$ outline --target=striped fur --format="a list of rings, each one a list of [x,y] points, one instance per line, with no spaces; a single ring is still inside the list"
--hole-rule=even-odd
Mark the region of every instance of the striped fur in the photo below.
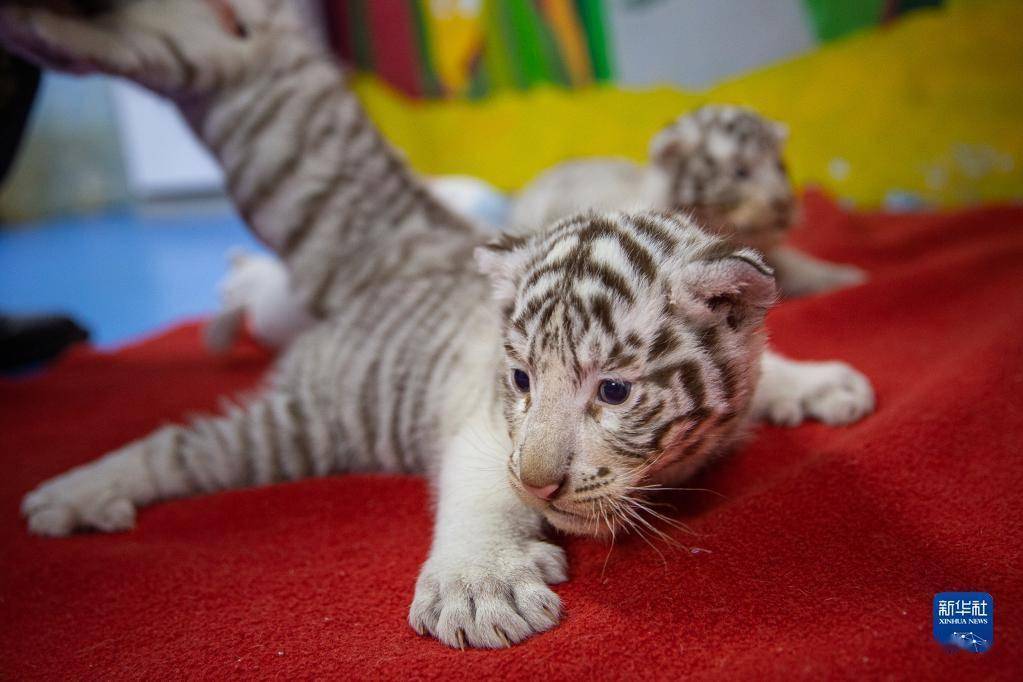
[[[496,296],[502,306],[505,361],[502,371],[503,410],[515,447],[508,461],[517,478],[537,488],[562,480],[575,483],[603,470],[601,498],[630,495],[630,489],[657,479],[663,472],[693,471],[710,455],[731,446],[747,424],[763,346],[762,319],[775,297],[773,277],[756,252],[736,249],[698,230],[690,220],[676,214],[592,214],[574,216],[539,234],[497,244],[480,257],[484,269],[492,274]],[[594,484],[583,484],[545,509],[552,524],[566,530],[597,532],[604,523],[590,493]],[[598,397],[599,383],[607,378],[631,383],[630,398],[620,405],[603,404]],[[518,390],[510,376],[517,369],[530,375],[530,392]]]
[[[344,309],[299,339],[282,358],[265,394],[244,406],[230,406],[222,417],[199,419],[189,426],[160,431],[64,478],[48,483],[26,499],[25,509],[35,530],[64,533],[78,526],[116,527],[102,515],[114,497],[99,495],[100,509],[85,500],[55,506],[60,489],[89,471],[136,505],[168,497],[358,470],[421,472],[436,464],[448,440],[479,407],[502,414],[514,446],[509,462],[514,486],[538,460],[563,473],[562,457],[575,452],[579,478],[604,468],[616,475],[621,493],[671,467],[696,468],[707,456],[732,444],[748,420],[763,345],[762,318],[774,295],[773,279],[755,251],[733,249],[677,215],[647,214],[581,214],[527,240],[515,239],[481,249],[479,260],[491,277],[498,303],[488,301],[486,280],[464,263],[461,272],[382,280],[350,297]],[[595,402],[595,382],[608,376],[630,381],[635,387],[629,402],[616,408]],[[535,391],[526,397],[515,392],[506,377],[517,366],[533,375]],[[587,528],[567,524],[557,506],[542,510],[553,524],[568,530],[598,532],[595,514]],[[552,431],[573,439],[564,449],[551,449],[548,442]],[[62,507],[59,520],[50,516],[56,506]]]
[[[71,71],[103,71],[126,76],[173,100],[223,166],[229,192],[255,233],[286,261],[292,286],[321,324],[282,359],[265,396],[216,418],[199,420],[170,440],[161,435],[128,446],[108,459],[118,462],[141,460],[147,463],[121,484],[127,498],[141,504],[162,497],[352,470],[422,471],[475,393],[456,389],[458,362],[473,355],[468,341],[495,336],[489,348],[500,349],[484,301],[487,287],[473,267],[471,253],[482,237],[434,198],[369,122],[332,58],[304,33],[291,3],[278,0],[235,0],[229,8],[242,28],[237,36],[225,30],[219,13],[226,3],[197,0],[130,0],[103,3],[107,10],[81,16],[21,6],[0,7],[0,37],[9,47],[42,64]],[[79,526],[110,527],[87,503],[75,504],[77,516],[48,520],[31,495],[25,505],[37,531],[65,532]],[[162,487],[148,473],[179,471],[191,484]],[[437,402],[435,395],[447,388],[460,399]]]

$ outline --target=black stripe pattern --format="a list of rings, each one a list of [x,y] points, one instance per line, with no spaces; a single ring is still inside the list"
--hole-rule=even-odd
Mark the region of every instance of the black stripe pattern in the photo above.
[[[580,428],[588,448],[609,451],[639,466],[661,456],[696,456],[735,432],[736,417],[747,412],[762,337],[756,310],[752,311],[729,274],[733,264],[751,269],[753,277],[771,277],[759,256],[703,234],[682,214],[652,212],[637,214],[584,214],[566,219],[546,232],[491,246],[493,255],[508,265],[495,269],[507,282],[495,282],[495,291],[515,291],[511,301],[498,301],[503,307],[506,369],[499,373],[510,430],[527,451],[532,430]],[[611,377],[630,382],[634,397],[619,406],[602,405],[596,392],[601,380]],[[521,395],[508,379],[514,368],[529,372],[535,395]],[[588,419],[591,427],[567,425],[560,405],[588,401],[588,407],[577,414],[581,425]],[[527,415],[540,412],[559,415],[557,424],[539,423]],[[728,293],[714,296],[715,286]]]

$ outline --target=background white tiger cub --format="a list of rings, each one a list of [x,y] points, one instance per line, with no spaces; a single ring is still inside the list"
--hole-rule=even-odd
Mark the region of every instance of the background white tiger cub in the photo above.
[[[775,296],[773,277],[756,253],[708,236],[688,218],[669,214],[586,214],[480,252],[481,233],[438,203],[372,128],[333,61],[296,34],[292,3],[282,0],[232,0],[230,22],[203,0],[139,0],[107,3],[87,14],[53,13],[37,6],[0,6],[0,40],[34,61],[69,70],[119,73],[174,99],[226,168],[230,191],[252,227],[285,261],[299,301],[321,320],[288,347],[262,394],[221,414],[166,428],[43,483],[23,498],[22,511],[32,532],[60,536],[85,527],[114,532],[133,526],[137,507],[170,498],[354,470],[430,472],[438,491],[435,533],[408,616],[411,626],[452,646],[503,647],[558,624],[560,599],[547,585],[566,579],[565,553],[543,537],[543,519],[569,531],[592,533],[642,522],[641,486],[677,479],[733,444],[756,415],[790,423],[813,417],[834,425],[854,421],[873,409],[873,396],[867,379],[843,363],[797,363],[763,352],[763,316]],[[490,283],[471,260],[474,249]]]
[[[741,106],[707,105],[679,118],[655,136],[650,144],[650,161],[645,167],[622,159],[588,159],[564,163],[547,170],[514,197],[509,223],[512,229],[525,232],[587,208],[629,210],[659,209],[688,210],[705,227],[742,245],[760,249],[775,270],[782,294],[791,297],[826,291],[862,282],[866,274],[855,267],[822,262],[782,243],[796,216],[796,202],[781,152],[787,135],[785,127]]]

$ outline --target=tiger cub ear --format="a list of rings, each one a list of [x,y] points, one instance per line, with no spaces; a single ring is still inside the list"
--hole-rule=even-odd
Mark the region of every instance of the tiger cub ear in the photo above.
[[[527,260],[526,251],[523,247],[527,238],[504,234],[494,242],[475,248],[474,255],[479,271],[488,277],[491,283],[493,298],[502,307],[511,303],[515,297],[518,277]]]
[[[698,124],[689,117],[684,117],[669,124],[653,137],[650,144],[649,157],[653,165],[672,166],[681,158],[693,152],[699,144],[700,133]]]
[[[736,249],[726,248],[703,259],[690,262],[682,268],[679,282],[687,296],[676,296],[676,304],[687,308],[686,313],[692,317],[718,323],[725,323],[734,330],[761,323],[769,309],[778,300],[778,290],[773,271],[764,261],[760,253],[750,248]]]

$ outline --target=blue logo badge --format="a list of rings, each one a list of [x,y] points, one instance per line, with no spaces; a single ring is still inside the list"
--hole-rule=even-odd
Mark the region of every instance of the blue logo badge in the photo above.
[[[954,647],[976,653],[985,652],[993,643],[993,622],[994,602],[990,594],[981,592],[945,592],[934,595],[933,604],[933,634],[936,641],[943,646]]]

